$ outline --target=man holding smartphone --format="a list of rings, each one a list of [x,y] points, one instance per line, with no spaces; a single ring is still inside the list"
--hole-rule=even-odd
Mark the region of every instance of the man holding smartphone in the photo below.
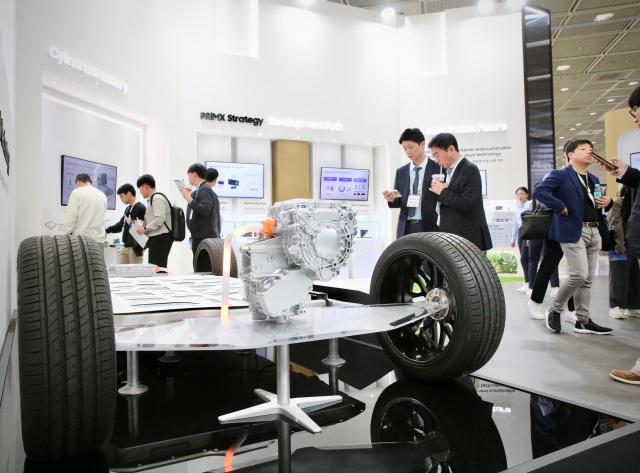
[[[425,154],[425,136],[418,128],[407,128],[398,140],[410,162],[396,170],[394,189],[383,191],[383,197],[387,200],[389,208],[401,208],[397,228],[397,238],[414,233],[438,231],[436,207],[437,202],[435,196],[428,191],[431,185],[432,177],[440,172],[439,166],[433,161],[427,158]]]
[[[605,335],[613,330],[597,325],[590,317],[590,291],[597,264],[598,256],[602,246],[603,237],[608,237],[607,224],[602,210],[611,205],[612,199],[607,196],[594,196],[594,191],[599,185],[599,179],[586,171],[594,160],[592,155],[593,147],[591,142],[583,138],[570,142],[566,147],[566,153],[569,159],[569,166],[554,170],[542,181],[538,184],[534,192],[534,197],[548,208],[554,210],[554,214],[549,232],[549,239],[557,241],[561,247],[567,262],[569,276],[562,284],[551,306],[546,313],[546,328],[555,333],[561,333],[561,323],[560,316],[570,298],[574,297],[577,320],[574,327],[575,333]]]
[[[636,197],[627,224],[626,245],[628,258],[634,258],[637,264],[640,264],[640,194],[637,190],[640,185],[640,170],[631,167],[622,161],[614,158],[612,162],[618,168],[612,169],[602,165],[616,177],[617,181],[636,190]],[[615,380],[629,384],[640,385],[640,358],[638,358],[632,368],[628,370],[612,370],[609,375]],[[636,126],[640,128],[640,85],[632,93],[628,100],[629,112],[633,119]]]

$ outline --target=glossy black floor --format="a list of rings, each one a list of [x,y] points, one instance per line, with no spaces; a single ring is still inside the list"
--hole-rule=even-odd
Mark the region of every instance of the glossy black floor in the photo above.
[[[293,451],[290,461],[294,472],[497,472],[625,425],[624,421],[608,417],[586,409],[471,378],[439,384],[412,381],[395,371],[382,351],[376,347],[374,337],[340,340],[340,354],[348,361],[344,367],[331,371],[320,362],[327,353],[327,341],[292,346],[291,395],[295,396],[326,395],[340,390],[344,402],[315,413],[311,416],[324,430],[318,436],[298,431],[281,420],[251,425],[220,425],[216,419],[219,415],[259,403],[252,390],[258,387],[275,392],[275,364],[254,352],[188,352],[178,364],[164,364],[158,361],[160,353],[141,353],[141,379],[151,389],[141,397],[119,398],[112,442],[98,455],[54,465],[33,463],[27,458],[25,472],[62,471],[70,472],[155,470],[165,472],[210,471],[277,472],[278,468],[278,434],[282,458],[285,451]],[[125,357],[119,355],[120,381],[124,382]],[[199,456],[201,463],[185,466]]]

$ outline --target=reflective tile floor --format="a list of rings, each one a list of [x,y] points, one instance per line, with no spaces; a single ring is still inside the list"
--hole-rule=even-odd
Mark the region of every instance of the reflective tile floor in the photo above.
[[[572,405],[470,377],[449,383],[427,383],[407,379],[393,367],[372,336],[340,340],[340,355],[347,360],[344,367],[329,369],[320,362],[327,354],[328,342],[317,342],[292,346],[291,396],[325,395],[340,392],[344,402],[311,414],[323,430],[320,434],[303,433],[279,418],[267,423],[219,425],[217,416],[260,403],[252,390],[258,387],[275,392],[275,366],[266,351],[226,352],[188,352],[177,363],[165,364],[158,361],[162,353],[150,352],[141,354],[141,379],[150,389],[144,395],[131,398],[119,397],[113,437],[101,454],[54,465],[25,461],[25,472],[100,472],[151,471],[155,473],[238,472],[276,472],[290,464],[293,472],[383,472],[388,473],[497,472],[626,425],[625,421]],[[125,354],[119,354],[120,381],[124,382]]]

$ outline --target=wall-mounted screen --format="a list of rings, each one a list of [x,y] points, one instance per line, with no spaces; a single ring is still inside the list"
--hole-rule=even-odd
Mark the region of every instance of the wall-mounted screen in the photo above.
[[[327,200],[341,200],[364,201],[368,201],[369,185],[369,177],[370,171],[366,169],[336,168],[325,167],[321,167],[321,176],[320,199]]]
[[[217,182],[214,190],[219,197],[243,198],[264,198],[264,165],[262,164],[205,161],[205,167],[210,168],[215,168],[219,174]]]
[[[640,169],[640,152],[636,152],[634,153],[630,153],[630,166],[636,169]]]
[[[61,206],[67,206],[71,192],[75,189],[75,184],[77,175],[83,173],[89,175],[92,181],[92,185],[103,192],[107,198],[107,208],[114,211],[116,207],[116,197],[117,167],[110,165],[99,163],[70,156],[62,155],[61,172]]]

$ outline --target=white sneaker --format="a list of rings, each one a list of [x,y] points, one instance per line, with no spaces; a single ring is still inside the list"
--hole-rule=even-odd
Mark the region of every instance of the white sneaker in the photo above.
[[[625,319],[627,315],[626,313],[626,309],[623,309],[619,307],[613,307],[615,308],[611,308],[609,312],[609,316],[614,319]]]
[[[575,311],[564,310],[564,321],[567,323],[575,325],[577,321],[577,317]]]
[[[552,288],[551,293],[550,291],[550,296],[552,299],[555,298],[559,290],[559,288],[555,287],[557,288]]]
[[[626,309],[624,315],[628,317],[639,317],[640,319],[640,309]]]
[[[532,294],[532,289],[528,289],[526,292],[527,297],[530,297]]]
[[[517,288],[517,292],[525,294],[529,289],[529,287],[527,283],[526,282],[523,286],[518,289]]]
[[[537,320],[545,320],[545,310],[543,304],[537,303],[529,299],[528,302],[528,306],[531,318]]]

